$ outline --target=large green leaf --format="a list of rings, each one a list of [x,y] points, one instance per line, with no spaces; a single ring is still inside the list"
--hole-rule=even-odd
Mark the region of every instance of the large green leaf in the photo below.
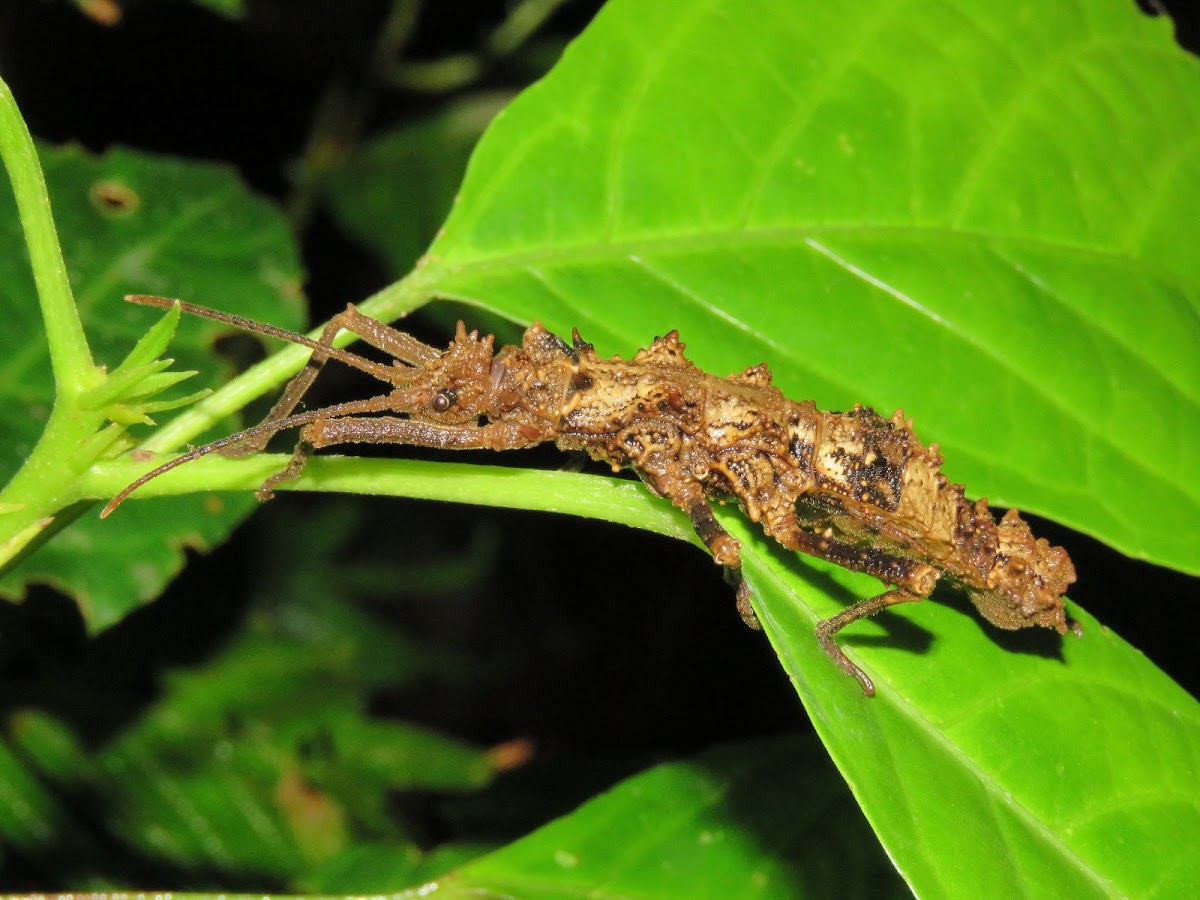
[[[757,594],[760,618],[821,736],[899,868],[919,896],[1182,896],[1200,880],[1200,860],[1177,851],[1174,836],[1200,834],[1200,705],[1117,635],[1074,607],[1084,631],[1081,639],[990,634],[964,610],[928,600],[903,618],[891,615],[845,632],[842,641],[849,654],[883,679],[875,699],[866,702],[855,684],[835,670],[812,636],[816,622],[877,589],[870,580],[825,564],[797,567],[791,554],[756,549],[747,556],[747,575]],[[730,528],[745,538],[749,534],[731,519]]]
[[[202,301],[217,297],[222,309],[295,327],[301,324],[300,271],[295,245],[278,210],[251,194],[231,170],[210,165],[163,159],[116,149],[97,159],[76,148],[47,149],[40,153],[76,298],[96,361],[115,366],[153,322],[155,316],[121,301],[125,293],[156,293]],[[23,596],[29,582],[49,583],[77,598],[90,628],[102,628],[155,596],[183,564],[183,547],[207,547],[222,540],[253,504],[246,496],[221,500],[194,496],[130,510],[129,516],[100,523],[93,514],[83,516],[0,578],[0,591],[10,598]],[[48,353],[23,240],[9,191],[0,191],[0,241],[13,251],[0,255],[0,304],[9,325],[0,333],[0,430],[6,438],[0,451],[0,480],[7,480],[28,454],[46,420],[53,396]],[[208,321],[183,321],[170,351],[181,369],[198,369],[201,374],[178,393],[216,385],[225,373],[213,364],[212,343],[224,329]]]
[[[920,435],[943,444],[949,475],[995,500],[1052,516],[1136,556],[1200,573],[1200,550],[1186,525],[1200,513],[1200,360],[1200,261],[1189,235],[1200,196],[1200,66],[1172,43],[1169,21],[1142,16],[1127,0],[1069,0],[1040,4],[870,2],[847,5],[721,0],[644,3],[614,0],[546,78],[498,117],[473,158],[460,198],[422,273],[433,290],[561,330],[577,325],[606,352],[625,352],[677,327],[700,365],[722,374],[767,359],[786,394],[838,409],[857,401],[915,414]]]

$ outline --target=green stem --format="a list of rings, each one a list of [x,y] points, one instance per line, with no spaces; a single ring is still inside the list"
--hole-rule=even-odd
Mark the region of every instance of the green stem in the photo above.
[[[12,185],[43,318],[56,388],[56,399],[40,439],[20,469],[0,493],[0,567],[12,559],[51,524],[61,511],[76,501],[75,481],[93,460],[100,444],[114,436],[108,433],[97,442],[97,433],[105,421],[101,413],[84,408],[78,398],[101,382],[104,374],[95,365],[77,312],[54,222],[44,176],[40,167],[34,143],[8,86],[0,79],[0,154]]]
[[[463,52],[428,61],[408,61],[394,64],[380,76],[395,89],[434,94],[441,94],[464,88],[478,81],[484,70],[484,62],[477,53]]]
[[[104,421],[102,414],[76,409],[70,404],[56,402],[38,442],[22,466],[0,493],[0,568],[18,555],[28,543],[45,530],[60,512],[80,499],[78,479],[95,457],[79,450],[97,440],[97,433]]]
[[[564,4],[565,0],[524,0],[513,8],[488,39],[488,47],[492,55],[496,57],[506,56],[516,51],[535,33],[556,10]]]
[[[395,51],[377,54],[375,70],[378,80],[397,89],[428,93],[446,93],[468,87],[479,80],[491,62],[514,54],[566,0],[523,0],[512,8],[504,20],[488,38],[481,50],[456,53],[430,60],[405,60]],[[402,2],[393,14],[396,24],[392,25],[406,40],[415,21],[415,10]]]
[[[59,398],[72,397],[95,384],[98,375],[76,308],[54,222],[46,186],[33,141],[8,86],[0,79],[0,154],[11,180],[42,311],[57,391]]]
[[[700,544],[686,516],[665,499],[653,497],[641,482],[575,472],[515,469],[509,467],[394,459],[323,456],[310,460],[300,478],[280,486],[281,490],[303,490],[401,497],[561,513],[609,521]],[[259,454],[246,459],[231,460],[212,455],[181,466],[146,484],[126,502],[152,497],[216,490],[245,491],[258,488],[266,478],[286,467],[288,457],[280,454]],[[134,462],[124,459],[98,462],[78,481],[79,499],[108,499],[156,463]],[[119,507],[112,515],[122,515]]]
[[[414,35],[422,6],[422,0],[394,0],[372,51],[372,76],[377,79],[379,73],[386,70],[393,61],[400,58],[409,45]]]

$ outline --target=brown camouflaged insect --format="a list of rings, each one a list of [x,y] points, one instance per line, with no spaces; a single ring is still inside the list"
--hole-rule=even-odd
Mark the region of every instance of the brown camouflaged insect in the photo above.
[[[774,386],[765,363],[724,378],[705,373],[685,358],[677,331],[657,339],[630,360],[600,358],[575,330],[571,345],[536,323],[524,333],[522,345],[493,350],[493,338],[458,326],[455,340],[442,352],[349,307],[329,323],[319,341],[222,313],[180,303],[182,310],[307,346],[315,352],[261,425],[190,451],[137,480],[107,504],[102,517],[145,482],[178,465],[214,451],[243,456],[262,449],[277,431],[301,426],[299,443],[287,467],[266,481],[256,496],[266,500],[280,483],[296,478],[315,449],[354,442],[462,449],[510,450],[552,441],[563,450],[581,450],[617,470],[631,467],[654,493],[669,499],[687,514],[717,563],[736,575],[741,567],[740,546],[715,520],[710,502],[732,498],[781,545],[881,579],[890,589],[816,625],[820,646],[872,696],[875,685],[833,640],[840,628],[895,604],[922,600],[944,579],[967,594],[985,618],[1004,630],[1037,625],[1065,632],[1069,626],[1061,597],[1076,575],[1066,551],[1034,536],[1014,509],[996,523],[984,499],[973,503],[939,471],[943,460],[936,445],[922,446],[900,410],[888,419],[861,405],[846,413],[819,411],[812,401],[790,401]],[[327,358],[336,358],[391,385],[390,394],[291,415]],[[344,328],[395,358],[390,366],[330,346],[334,335]],[[738,608],[747,623],[757,628],[745,581],[737,577]],[[131,301],[168,308],[176,301],[132,296]]]

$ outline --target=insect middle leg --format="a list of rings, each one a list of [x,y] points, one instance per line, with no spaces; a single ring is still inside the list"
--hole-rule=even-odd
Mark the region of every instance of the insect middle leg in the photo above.
[[[387,353],[399,361],[414,364],[427,363],[438,357],[439,351],[409,335],[361,313],[353,304],[348,304],[346,309],[332,318],[323,329],[317,343],[332,349],[334,337],[341,331],[348,331],[372,346]],[[312,353],[303,369],[293,377],[260,426],[281,421],[290,415],[310,388],[329,357],[317,349]],[[222,455],[233,458],[249,456],[264,449],[274,435],[270,430],[260,435],[221,451]],[[394,384],[406,380],[403,369],[397,368]],[[376,377],[384,377],[373,371]]]
[[[893,605],[925,599],[933,591],[940,573],[931,566],[868,547],[860,547],[833,539],[830,529],[817,535],[801,529],[793,522],[767,525],[767,531],[782,544],[792,549],[827,560],[845,568],[873,575],[892,587],[877,596],[858,602],[840,613],[818,623],[815,630],[820,645],[842,670],[856,679],[867,696],[874,696],[874,684],[864,671],[847,657],[835,640],[836,633],[854,621],[872,616]]]
[[[695,498],[688,498],[685,509],[697,533],[712,555],[715,562],[724,567],[726,578],[735,586],[737,610],[744,623],[755,630],[761,630],[761,625],[751,603],[751,592],[741,570],[740,544],[716,520],[710,503],[701,495]]]
[[[761,630],[761,625],[753,609],[750,590],[741,572],[740,544],[720,524],[715,518],[711,504],[705,496],[701,487],[695,481],[688,481],[669,495],[671,500],[688,515],[697,534],[713,556],[714,562],[724,567],[727,580],[735,587],[738,613],[746,625],[756,630]],[[667,483],[665,479],[656,479],[656,489],[663,493],[667,493],[661,488]]]

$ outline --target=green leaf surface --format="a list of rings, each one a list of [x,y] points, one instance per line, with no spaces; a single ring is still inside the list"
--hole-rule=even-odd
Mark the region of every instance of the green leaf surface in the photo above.
[[[348,849],[305,878],[302,885],[307,893],[331,895],[362,894],[380,895],[395,891],[398,885],[414,884],[435,879],[451,869],[462,865],[492,849],[472,844],[465,845],[455,844],[443,845],[428,853],[422,853],[416,847],[361,843]]]
[[[527,899],[570,897],[621,898],[736,897],[782,898],[816,896],[861,897],[904,896],[906,892],[875,844],[857,808],[849,803],[819,746],[809,738],[786,737],[746,742],[713,750],[686,761],[663,764],[631,778],[525,838],[404,896],[424,896],[430,889],[448,897],[509,896]]]
[[[297,328],[302,322],[299,264],[294,243],[279,212],[251,194],[229,169],[114,150],[97,159],[76,148],[45,149],[40,153],[75,295],[96,360],[114,369],[160,316],[122,301],[125,293],[155,293],[213,302],[223,309]],[[91,515],[83,516],[0,578],[0,592],[11,598],[21,598],[30,582],[49,583],[78,599],[89,627],[97,630],[118,620],[129,610],[156,597],[183,564],[183,547],[208,547],[222,540],[253,504],[247,496],[220,502],[191,497],[173,499],[153,509],[139,509],[124,519],[101,522]],[[8,479],[31,449],[46,420],[52,400],[49,360],[27,258],[22,251],[0,256],[0,306],[9,325],[0,334],[0,431],[7,437],[0,451],[0,480]],[[197,369],[203,374],[167,393],[167,398],[218,384],[225,373],[212,362],[212,343],[225,329],[212,322],[182,321],[170,351],[180,369]],[[0,195],[0,241],[14,249],[23,245],[10,194]]]
[[[479,303],[523,322],[539,319],[560,332],[575,324],[604,352],[628,352],[677,327],[698,364],[722,375],[766,359],[785,393],[836,409],[860,402],[915,415],[920,436],[944,446],[948,474],[994,501],[1046,514],[1101,538],[1128,554],[1200,573],[1200,550],[1187,526],[1200,512],[1200,354],[1200,255],[1194,253],[1192,220],[1200,199],[1200,64],[1173,44],[1170,21],[1146,16],[1125,0],[1068,0],[1024,6],[956,0],[935,5],[879,0],[845,6],[734,0],[642,2],[613,0],[552,72],[498,116],[474,155],[461,196],[420,273],[433,292]]]
[[[38,776],[13,749],[8,740],[0,741],[0,793],[4,798],[4,803],[0,805],[0,834],[4,847],[11,849],[30,849],[59,831],[61,823],[58,806],[52,792],[39,780]]]
[[[1010,635],[987,629],[965,602],[954,607],[935,598],[848,627],[838,638],[844,649],[876,679],[877,695],[869,701],[820,649],[812,632],[817,621],[878,590],[877,581],[814,560],[798,567],[793,554],[755,544],[745,555],[746,573],[755,592],[757,612],[818,731],[894,861],[919,896],[1183,896],[1200,880],[1200,860],[1178,850],[1178,836],[1200,834],[1200,704],[1115,634],[1077,608],[1069,610],[1082,624],[1082,638],[1027,632]],[[749,530],[729,515],[722,519],[739,538],[750,539]]]

